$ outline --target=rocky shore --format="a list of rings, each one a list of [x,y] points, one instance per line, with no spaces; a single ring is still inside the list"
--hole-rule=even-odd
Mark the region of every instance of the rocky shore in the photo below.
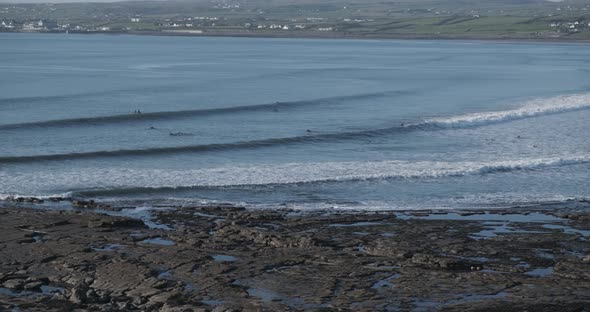
[[[43,210],[23,207],[0,209],[0,311],[359,311],[589,311],[590,307],[590,213],[589,207],[545,210],[525,209],[490,211],[433,212],[301,212],[290,210],[249,210],[237,207],[221,206],[153,210],[151,222],[82,209],[70,211]]]

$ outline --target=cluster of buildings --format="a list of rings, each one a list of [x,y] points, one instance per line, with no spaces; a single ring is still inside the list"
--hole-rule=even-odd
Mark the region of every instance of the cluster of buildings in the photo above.
[[[575,22],[552,22],[549,26],[554,29],[561,32],[579,32],[583,30],[590,30],[590,23],[578,21],[573,21]]]
[[[215,22],[221,19],[217,17],[199,16],[194,17],[184,17],[173,19],[168,18],[161,22],[157,23],[158,26],[164,28],[189,28],[207,26],[216,26]]]
[[[104,32],[113,30],[108,26],[88,26],[69,24],[71,23],[61,24],[53,20],[41,19],[39,20],[27,20],[23,21],[11,20],[6,20],[0,21],[0,31],[29,32],[70,32],[68,31],[77,32]]]
[[[213,8],[218,9],[239,9],[241,6],[239,2],[232,0],[218,0],[212,2],[214,3]]]
[[[344,17],[343,22],[348,23],[357,23],[368,22],[372,22],[375,20],[373,19],[359,19],[357,18],[353,19],[349,18],[345,18]]]
[[[61,24],[51,20],[32,20],[20,21],[10,20],[0,21],[0,31],[46,32],[97,32],[120,31],[130,30],[132,24],[146,22],[140,17],[129,17],[127,20],[130,25],[126,27],[114,29],[107,24],[90,26],[86,25]],[[318,31],[332,31],[336,30],[334,27],[318,25],[316,23],[324,18],[309,18],[303,23],[293,21],[289,23],[259,23],[249,22],[239,25],[226,25],[221,28],[243,27],[247,29],[268,30],[279,30],[283,31],[302,30],[308,29]],[[195,17],[172,19],[167,19],[161,22],[155,24],[161,29],[189,29],[213,27],[217,27],[216,22],[223,19],[216,17],[197,16]]]
[[[291,19],[289,23],[268,23],[270,24],[262,23],[258,24],[250,23],[245,23],[245,28],[267,29],[274,30],[303,30],[305,29],[319,31],[332,31],[336,30],[334,27],[326,26],[326,19],[322,17],[306,17],[303,21],[295,19]],[[344,19],[344,22],[364,22],[368,20],[352,19]]]
[[[9,30],[11,30],[15,28],[16,26],[13,21],[2,21],[0,24],[0,29]]]
[[[7,31],[27,31],[31,32],[57,30],[61,27],[57,22],[50,20],[46,20],[40,19],[42,20],[15,21],[17,20],[4,20],[0,21],[0,30]]]
[[[331,31],[336,30],[332,27],[318,26],[313,24],[324,21],[326,19],[319,17],[313,17],[305,18],[305,20],[298,22],[294,19],[290,20],[290,22],[283,23],[271,22],[265,23],[253,22],[247,22],[240,25],[228,25],[227,21],[223,18],[207,16],[197,16],[195,17],[188,17],[172,19],[166,19],[162,22],[157,24],[161,28],[168,29],[204,28],[211,27],[229,28],[242,27],[247,29],[266,30],[280,30],[285,31],[310,29],[320,31]],[[132,18],[130,22],[139,22],[140,18]],[[366,20],[354,20],[359,22]],[[222,21],[219,23],[215,22]]]
[[[292,25],[284,24],[259,24],[254,28],[261,29],[282,30],[304,29],[306,28],[306,24],[296,24]],[[245,25],[246,28],[251,28],[253,24],[247,23]]]

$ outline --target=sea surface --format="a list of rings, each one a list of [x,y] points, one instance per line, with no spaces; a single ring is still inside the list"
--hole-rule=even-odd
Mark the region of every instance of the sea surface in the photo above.
[[[185,205],[213,203],[229,203],[268,208],[410,209],[429,208],[484,208],[588,200],[590,193],[590,44],[451,41],[329,40],[35,34],[0,34],[0,199],[10,196],[69,196],[113,202],[141,201]]]

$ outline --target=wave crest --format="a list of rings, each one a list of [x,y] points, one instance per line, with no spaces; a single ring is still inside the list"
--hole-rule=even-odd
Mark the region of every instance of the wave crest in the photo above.
[[[186,170],[103,168],[84,169],[84,174],[80,174],[80,170],[72,170],[49,172],[22,173],[18,175],[0,171],[0,188],[5,190],[24,185],[38,191],[50,187],[54,189],[104,190],[100,192],[112,192],[116,190],[121,194],[139,188],[157,190],[167,190],[198,188],[257,186],[321,183],[331,183],[395,179],[421,179],[483,175],[540,169],[590,163],[590,155],[579,155],[566,158],[560,157],[532,158],[513,160],[482,162],[467,162],[399,161],[395,160],[370,162],[293,163],[277,165],[242,167],[228,167]],[[25,193],[35,194],[36,191],[29,191]]]
[[[398,95],[402,95],[410,91],[385,91],[383,92],[367,93],[311,99],[307,100],[291,101],[238,106],[209,108],[185,110],[152,112],[145,112],[141,114],[126,114],[86,117],[63,119],[0,125],[0,130],[6,130],[33,127],[54,127],[83,126],[89,124],[106,124],[125,123],[137,121],[153,121],[170,119],[200,117],[204,116],[259,112],[279,112],[282,110],[312,106],[363,100],[367,100]],[[74,96],[60,96],[56,97],[42,97],[15,99],[0,99],[0,105],[5,101],[20,101],[24,102],[36,100],[51,99],[71,98]]]
[[[540,116],[577,111],[580,110],[590,109],[590,94],[577,94],[573,95],[567,95],[545,99],[539,99],[530,101],[518,108],[504,111],[476,113],[447,118],[438,118],[426,120],[423,124],[438,126],[442,128],[459,128],[489,125],[523,119]]]
[[[430,119],[423,122],[382,128],[348,132],[322,133],[298,136],[273,138],[236,142],[149,148],[143,149],[127,149],[57,154],[0,157],[0,163],[27,163],[41,161],[50,161],[76,159],[88,159],[100,157],[139,156],[158,155],[176,153],[221,151],[251,149],[292,144],[333,142],[377,137],[385,135],[407,133],[415,131],[432,131],[459,128],[468,128],[495,124],[539,116],[590,109],[590,94],[578,94],[531,101],[519,108],[502,111],[477,113],[445,118]],[[320,101],[341,101],[343,98],[327,98],[307,101],[272,104],[264,104],[252,106],[193,111],[194,114],[208,114],[225,113],[244,110],[268,109],[274,106],[305,105],[316,104]],[[156,117],[161,118],[171,114],[175,116],[180,112],[163,112],[165,113],[142,114],[142,117],[129,115],[111,116],[109,121],[127,121],[131,119]],[[62,121],[57,123],[87,123],[89,119],[78,119],[76,120]],[[383,94],[368,94],[345,97],[349,100],[353,97],[375,97]],[[15,125],[0,125],[1,130]],[[185,111],[183,115],[191,115]]]

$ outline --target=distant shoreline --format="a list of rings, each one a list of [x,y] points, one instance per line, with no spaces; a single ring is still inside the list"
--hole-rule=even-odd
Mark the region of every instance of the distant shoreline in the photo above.
[[[398,36],[383,36],[377,35],[363,36],[351,34],[339,33],[305,33],[299,34],[287,33],[236,33],[204,32],[200,33],[194,32],[181,32],[177,31],[173,32],[155,31],[106,31],[84,32],[53,32],[49,31],[45,32],[17,31],[0,31],[0,33],[25,34],[65,34],[88,35],[119,35],[177,37],[218,37],[241,38],[258,38],[281,39],[324,39],[347,40],[421,40],[444,41],[472,41],[495,42],[529,43],[539,42],[540,43],[590,43],[590,39],[554,38],[516,38],[494,37],[478,37],[476,36],[470,37],[424,36],[418,35],[406,36],[402,35]]]

